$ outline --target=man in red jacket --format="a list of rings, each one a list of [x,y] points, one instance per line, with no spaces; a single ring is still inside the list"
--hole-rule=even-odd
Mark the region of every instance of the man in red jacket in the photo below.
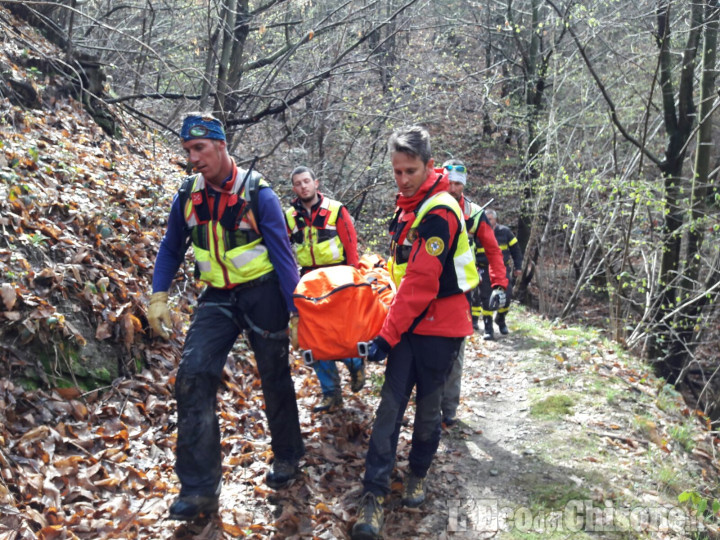
[[[380,334],[370,343],[368,361],[381,361],[388,356],[385,378],[369,444],[358,519],[350,533],[353,540],[379,538],[383,520],[383,502],[390,492],[390,475],[394,466],[400,427],[412,390],[416,388],[416,409],[409,463],[410,470],[406,473],[402,501],[406,506],[417,507],[425,501],[424,480],[438,446],[441,430],[440,402],[445,381],[464,338],[474,332],[466,293],[477,285],[478,277],[473,253],[469,245],[463,214],[456,201],[448,192],[447,172],[433,168],[429,135],[424,128],[415,126],[394,132],[387,143],[398,191],[396,214],[390,225],[391,251],[388,268],[398,290]]]
[[[324,195],[319,191],[319,181],[312,170],[304,165],[294,168],[290,176],[293,191],[297,196],[285,213],[286,220],[290,241],[295,250],[296,259],[301,268],[302,275],[315,269],[342,264],[358,267],[359,261],[357,245],[357,236],[353,221],[347,209],[343,204]],[[342,406],[342,393],[339,373],[334,360],[313,362],[313,367],[321,387],[322,397],[318,405],[313,408],[313,412],[330,412]],[[340,360],[347,366],[351,376],[351,390],[356,393],[362,389],[365,383],[364,364],[362,358],[353,357]]]
[[[473,323],[474,328],[481,309],[480,287],[486,286],[490,290],[488,302],[501,307],[506,303],[505,294],[508,284],[503,256],[491,224],[483,209],[464,195],[464,188],[467,182],[467,169],[462,161],[453,158],[442,165],[449,177],[449,192],[458,202],[463,212],[471,245],[475,251],[482,250],[488,264],[482,268],[478,268],[481,284],[471,295]],[[460,399],[462,370],[464,361],[464,342],[461,346],[445,385],[441,405],[443,423],[449,427],[456,422],[456,414]]]

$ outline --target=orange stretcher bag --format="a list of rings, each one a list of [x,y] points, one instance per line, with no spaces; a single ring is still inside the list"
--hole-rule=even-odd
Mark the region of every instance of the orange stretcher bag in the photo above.
[[[396,291],[396,287],[387,268],[385,259],[375,254],[364,254],[359,261],[359,270],[371,284],[375,292],[383,303],[389,308],[394,298]]]
[[[334,360],[367,355],[368,342],[377,336],[385,320],[394,291],[387,272],[387,283],[385,283],[381,267],[371,267],[366,270],[368,277],[362,271],[347,265],[339,265],[312,270],[303,276],[294,291],[293,300],[299,314],[298,329],[298,340],[305,362],[309,364],[317,360]]]

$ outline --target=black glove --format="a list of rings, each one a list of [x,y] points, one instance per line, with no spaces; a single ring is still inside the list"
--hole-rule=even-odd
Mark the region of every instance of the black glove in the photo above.
[[[491,311],[495,311],[504,306],[506,302],[506,294],[503,288],[498,286],[492,290],[488,303],[488,309]]]
[[[387,357],[388,353],[391,348],[387,342],[381,337],[379,336],[370,342],[368,349],[368,353],[367,360],[370,362],[381,362]]]

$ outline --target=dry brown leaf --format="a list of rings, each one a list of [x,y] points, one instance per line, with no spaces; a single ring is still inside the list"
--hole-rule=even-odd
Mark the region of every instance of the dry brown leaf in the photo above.
[[[109,323],[105,321],[98,325],[97,330],[96,328],[95,338],[101,341],[110,338],[112,335],[112,331]]]
[[[246,534],[243,527],[239,525],[235,524],[231,524],[226,522],[222,522],[222,528],[226,533],[230,534],[234,537],[242,537],[246,536]]]
[[[64,538],[64,533],[63,535],[64,527],[61,525],[50,525],[42,528],[38,533],[38,538],[41,540],[52,540],[58,538]]]
[[[54,390],[58,395],[64,399],[69,400],[75,399],[81,395],[81,391],[75,387],[67,387],[63,388],[55,388]]]
[[[8,311],[12,310],[15,305],[17,297],[17,294],[14,287],[9,283],[3,283],[0,287],[0,295],[6,308]]]

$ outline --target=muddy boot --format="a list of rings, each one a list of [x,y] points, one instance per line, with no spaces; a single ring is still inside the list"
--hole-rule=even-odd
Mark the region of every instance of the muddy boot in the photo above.
[[[294,461],[275,459],[270,470],[266,475],[265,481],[268,486],[274,489],[281,489],[287,486],[298,474],[299,470],[298,463]]]
[[[510,333],[506,324],[506,312],[501,313],[497,312],[495,318],[495,322],[497,325],[501,334],[506,335]]]
[[[351,536],[351,540],[376,540],[381,538],[380,532],[384,521],[383,508],[384,497],[376,496],[370,492],[366,492],[361,499],[358,518],[352,529]]]
[[[493,321],[491,316],[483,316],[484,327],[484,331],[483,340],[493,340],[494,338]]]
[[[424,478],[419,477],[411,472],[406,478],[403,487],[402,504],[410,508],[415,508],[420,506],[425,501]]]
[[[337,392],[333,394],[324,395],[322,399],[318,405],[313,408],[313,412],[332,412],[343,405],[343,401],[341,393]]]
[[[209,515],[217,512],[219,507],[219,499],[218,495],[206,496],[194,495],[188,496],[179,496],[170,507],[169,512],[169,519],[176,520],[193,521],[201,515]]]

